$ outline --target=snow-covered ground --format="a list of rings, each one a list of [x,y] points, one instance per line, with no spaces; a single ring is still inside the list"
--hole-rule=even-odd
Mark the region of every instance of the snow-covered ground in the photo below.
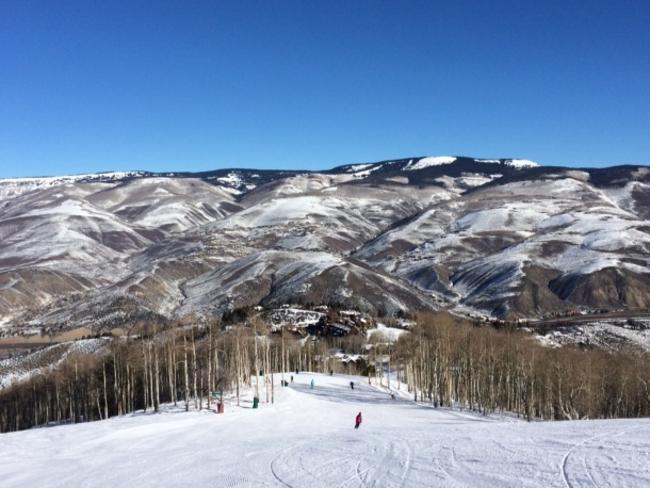
[[[553,347],[559,347],[565,345],[594,346],[606,349],[616,350],[622,346],[633,347],[646,351],[650,351],[650,320],[637,320],[637,325],[629,325],[626,320],[617,320],[607,321],[603,320],[584,324],[577,324],[560,327],[543,335],[538,335],[537,338],[542,344]]]
[[[275,405],[261,403],[260,410],[252,410],[248,401],[239,408],[228,404],[224,416],[206,412],[184,412],[172,409],[157,415],[136,415],[87,424],[71,425],[0,435],[0,483],[4,488],[29,486],[50,487],[98,487],[131,486],[139,488],[169,486],[216,487],[382,487],[405,486],[529,487],[650,486],[650,420],[585,421],[545,423],[481,417],[465,412],[436,409],[418,405],[402,397],[392,401],[385,392],[367,385],[365,378],[300,373],[289,388],[277,388]],[[364,422],[359,430],[352,429],[356,412],[363,411]],[[316,385],[312,391],[308,385],[313,377]],[[349,389],[350,380],[355,380],[355,390]]]
[[[367,338],[369,339],[376,335],[380,340],[384,340],[388,342],[397,342],[401,335],[407,332],[406,329],[387,326],[383,324],[378,323],[376,328],[370,329],[367,332]]]

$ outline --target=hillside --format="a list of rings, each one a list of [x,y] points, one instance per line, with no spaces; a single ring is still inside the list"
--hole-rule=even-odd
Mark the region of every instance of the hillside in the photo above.
[[[383,389],[368,386],[366,378],[300,373],[288,389],[276,385],[274,405],[262,403],[259,410],[250,409],[250,400],[238,407],[229,401],[222,416],[207,411],[186,413],[170,406],[162,415],[138,414],[97,422],[3,434],[0,444],[0,470],[5,488],[39,485],[45,488],[101,486],[157,487],[161,486],[286,487],[408,487],[431,486],[533,487],[644,486],[650,484],[647,450],[650,420],[625,420],[524,423],[513,418],[485,417],[462,411],[431,408],[413,403],[405,396],[391,400]],[[364,418],[360,430],[353,429],[355,415],[361,410]],[[312,391],[308,385],[313,377],[316,385]],[[355,380],[354,391],[347,385]]]
[[[0,334],[34,334],[88,326],[97,333],[142,322],[165,322],[192,315],[213,317],[251,306],[277,307],[284,304],[329,305],[381,316],[442,309],[494,318],[535,319],[561,314],[585,313],[595,309],[644,314],[650,306],[650,168],[635,166],[589,169],[543,167],[523,159],[484,160],[464,157],[437,156],[340,166],[322,172],[266,171],[229,169],[194,174],[133,172],[61,177],[0,180]]]

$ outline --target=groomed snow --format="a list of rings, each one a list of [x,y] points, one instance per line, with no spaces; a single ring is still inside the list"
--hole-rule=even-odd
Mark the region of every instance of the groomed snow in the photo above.
[[[238,408],[229,402],[223,415],[206,412],[184,412],[179,407],[160,414],[137,415],[86,424],[71,425],[0,435],[0,476],[3,488],[34,486],[52,488],[133,486],[140,488],[170,486],[215,487],[424,487],[435,486],[472,487],[582,487],[600,486],[633,487],[650,486],[650,419],[529,423],[512,419],[488,418],[465,412],[425,407],[400,396],[392,401],[385,391],[368,386],[366,378],[300,373],[289,388],[275,387],[275,405],[262,403],[259,410],[252,410],[249,399]],[[354,417],[360,410],[364,418],[360,430],[353,429]],[[316,381],[313,391],[307,386],[312,377]],[[355,381],[355,390],[349,389],[349,381]]]

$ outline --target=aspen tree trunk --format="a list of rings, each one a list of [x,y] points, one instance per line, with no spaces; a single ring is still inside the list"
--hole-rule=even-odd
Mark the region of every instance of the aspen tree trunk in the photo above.
[[[127,359],[126,366],[126,386],[127,394],[126,392],[127,398],[127,409],[128,413],[133,411],[131,391],[131,373],[130,366],[128,361]]]
[[[168,344],[168,366],[167,370],[168,374],[168,386],[170,394],[170,400],[174,402],[174,405],[176,405],[176,395],[173,378],[174,374],[174,360],[172,352],[172,348],[171,344]]]
[[[264,358],[264,371],[265,393],[266,398],[264,402],[269,403],[269,386],[268,382],[269,368],[269,342],[267,337],[265,337]]]
[[[193,381],[194,403],[195,409],[199,408],[198,407],[197,400],[198,395],[197,392],[197,371],[198,373],[196,350],[194,332],[194,326],[192,326],[191,331],[192,347],[193,369]]]
[[[254,329],[254,358],[255,376],[256,380],[255,389],[255,395],[259,400],[259,359],[257,339],[257,327],[255,324]]]
[[[189,381],[188,364],[187,345],[186,332],[184,329],[183,334],[183,350],[184,358],[183,362],[184,368],[184,390],[185,410],[188,411],[189,409]]]
[[[208,372],[207,370],[208,378],[208,385],[207,407],[209,411],[211,404],[211,395],[213,391],[212,380],[212,359],[213,351],[212,328],[212,321],[209,321],[208,326]],[[216,350],[214,353],[216,358]]]
[[[98,415],[100,420],[103,420],[104,418],[102,415],[102,411],[100,403],[100,393],[98,389],[95,390],[96,393],[95,398],[96,398],[96,402],[98,413]]]
[[[236,380],[236,390],[237,406],[240,406],[240,384],[242,372],[241,369],[242,365],[241,364],[241,359],[240,336],[238,330],[236,337]]]
[[[283,383],[281,384],[284,384],[285,374],[285,352],[284,331],[284,327],[282,327],[281,330],[281,362],[282,376],[281,378]]]
[[[400,391],[401,391],[401,378],[400,378],[402,370],[403,370],[403,363],[398,359],[397,373],[396,375],[398,384],[397,386],[397,390]]]
[[[154,341],[153,347],[154,361],[155,393],[154,400],[154,411],[157,412],[159,411],[160,399],[160,372],[159,365],[158,348],[155,342]],[[155,341],[155,335],[153,340]]]
[[[105,359],[103,362],[103,384],[104,406],[104,418],[107,419],[108,417],[108,410],[107,389],[106,367]]]
[[[177,334],[177,329],[172,331],[172,359],[171,363],[172,373],[173,393],[173,397],[174,405],[177,406],[178,394],[178,371],[177,348],[176,342]]]
[[[35,405],[34,411],[34,415],[33,419],[34,425],[38,425],[38,402],[36,394],[36,382],[32,383],[32,398]]]
[[[224,383],[225,379],[222,380],[219,375],[220,375],[219,359],[218,354],[218,349],[215,349],[214,354],[214,379],[215,377],[214,386],[216,391],[217,387],[221,393],[221,397],[223,397],[223,391],[225,387]],[[224,368],[226,367],[225,363],[229,357],[224,350]],[[217,381],[219,381],[219,385],[217,385]],[[223,398],[220,400],[223,401]]]
[[[118,384],[118,371],[117,358],[115,350],[113,350],[113,386],[114,404],[117,415],[122,415],[121,407],[120,402],[120,398]]]
[[[55,406],[56,418],[57,422],[60,422],[62,418],[61,416],[60,401],[60,397],[59,386],[57,382],[55,385]]]
[[[150,402],[151,406],[155,409],[155,397],[153,373],[153,362],[151,348],[151,343],[149,342],[147,343],[148,365],[149,390],[150,396]]]
[[[75,375],[75,394],[77,406],[76,416],[75,418],[75,422],[79,421],[80,412],[79,407],[79,398],[77,394],[77,385],[79,385],[78,366],[77,362],[75,361],[74,365]],[[35,422],[36,426],[37,422]]]
[[[200,373],[199,398],[199,410],[202,410],[203,402],[203,396],[202,398],[204,387],[204,375]]]
[[[148,385],[149,387],[148,380],[148,367],[146,350],[144,338],[142,341],[142,351],[144,364],[143,365],[143,408],[146,413],[148,406]]]
[[[131,395],[132,411],[136,410],[135,409],[136,403],[136,396],[137,392],[136,389],[137,387],[135,366],[131,370],[131,384],[132,386],[131,391]]]

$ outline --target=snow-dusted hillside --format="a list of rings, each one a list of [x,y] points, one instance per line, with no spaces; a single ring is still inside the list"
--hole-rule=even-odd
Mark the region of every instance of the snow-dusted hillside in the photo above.
[[[579,306],[612,308],[618,305],[644,309],[650,306],[650,296],[643,288],[627,287],[623,282],[628,279],[650,284],[650,223],[635,211],[629,185],[623,188],[601,189],[568,174],[560,176],[486,186],[453,199],[432,206],[412,220],[385,233],[359,250],[355,256],[374,267],[379,266],[388,273],[399,276],[415,287],[440,295],[451,303],[500,314],[511,310],[524,316],[531,316],[539,311]],[[575,300],[582,280],[589,276],[600,282],[602,273],[611,273],[619,277],[619,287],[604,292],[592,290]],[[536,287],[536,303],[521,302],[531,283]]]
[[[28,178],[16,178],[0,179],[0,199],[4,199],[20,195],[35,190],[41,190],[49,187],[53,187],[81,182],[114,183],[144,176],[144,172],[134,171],[131,172],[113,172],[73,175],[67,176],[38,177]]]
[[[281,388],[276,375],[275,404],[262,403],[259,410],[250,409],[250,395],[240,408],[228,401],[224,415],[169,408],[164,414],[141,414],[92,423],[43,428],[0,435],[0,476],[3,488],[34,486],[53,488],[135,486],[141,488],[166,486],[223,487],[424,487],[437,486],[470,487],[587,487],[598,486],[633,487],[650,486],[650,419],[527,423],[512,418],[484,417],[472,413],[421,406],[400,395],[392,401],[385,390],[368,386],[366,378],[300,373],[289,388]],[[361,410],[364,421],[358,430],[353,429],[355,415]],[[313,391],[308,386],[312,377],[316,383]],[[354,391],[348,385],[351,380],[356,382]]]
[[[42,372],[46,373],[55,369],[61,365],[70,356],[74,354],[84,355],[94,353],[101,349],[107,342],[107,338],[99,338],[95,339],[88,339],[59,343],[39,349],[27,354],[0,360],[0,390],[11,385],[33,377]]]
[[[348,165],[321,172],[264,171],[233,169],[202,173],[118,173],[64,177],[0,180],[0,325],[0,333],[88,326],[97,330],[128,325],[135,320],[167,320],[190,314],[218,314],[253,305],[279,306],[285,303],[340,306],[379,315],[443,308],[499,317],[529,318],[588,309],[645,311],[650,305],[650,169],[630,166],[594,169],[547,168],[523,159],[476,159],[459,156],[433,156]]]

